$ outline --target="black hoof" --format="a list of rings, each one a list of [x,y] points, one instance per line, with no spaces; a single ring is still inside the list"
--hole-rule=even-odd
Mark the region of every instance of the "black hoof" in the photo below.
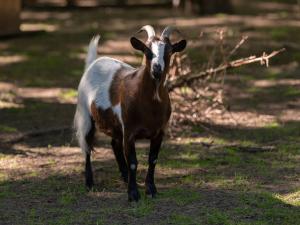
[[[92,190],[94,185],[92,184],[86,184],[86,187],[88,191]]]
[[[128,201],[131,202],[133,201],[138,202],[139,199],[141,198],[139,192],[137,188],[133,189],[129,191],[128,192]]]
[[[90,190],[93,188],[94,184],[93,179],[87,179],[86,182],[86,187],[89,191]]]
[[[146,182],[146,189],[145,191],[146,195],[151,195],[152,199],[153,198],[156,196],[157,192],[157,190],[155,185],[153,182],[152,184],[148,183],[148,185]]]

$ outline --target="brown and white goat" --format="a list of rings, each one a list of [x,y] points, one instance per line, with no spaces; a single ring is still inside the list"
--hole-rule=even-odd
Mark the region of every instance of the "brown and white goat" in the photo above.
[[[108,135],[112,137],[111,145],[114,153],[122,176],[125,182],[128,182],[128,199],[137,201],[140,197],[137,187],[136,179],[137,161],[135,147],[135,141],[138,139],[150,139],[149,166],[145,182],[146,188],[146,193],[154,197],[157,192],[154,182],[154,170],[165,129],[171,113],[171,105],[165,80],[169,68],[170,58],[173,53],[182,51],[186,46],[186,41],[182,40],[172,45],[169,38],[171,33],[174,29],[170,27],[165,28],[160,37],[155,36],[155,32],[152,26],[146,25],[139,31],[146,31],[148,35],[148,41],[144,43],[133,36],[130,40],[132,47],[143,52],[146,63],[139,68],[135,68],[125,63],[109,57],[103,57],[97,58],[97,47],[100,36],[96,36],[90,43],[86,60],[86,65],[84,74],[80,82],[78,90],[78,101],[74,121],[77,137],[81,148],[85,155],[85,174],[87,187],[91,188],[93,184],[93,177],[90,158],[96,128]]]

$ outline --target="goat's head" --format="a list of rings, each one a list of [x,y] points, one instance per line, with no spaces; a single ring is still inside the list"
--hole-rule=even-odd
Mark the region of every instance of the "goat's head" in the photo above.
[[[130,40],[133,47],[134,48],[143,52],[145,56],[146,60],[146,67],[148,68],[152,78],[159,82],[165,79],[165,76],[168,71],[170,62],[171,55],[176,52],[182,51],[186,46],[186,40],[182,40],[173,44],[170,41],[170,36],[173,31],[178,31],[174,28],[169,26],[164,29],[160,37],[155,36],[155,32],[152,26],[146,25],[141,28],[138,33],[142,31],[146,31],[148,35],[148,40],[144,43],[135,37],[132,37]]]

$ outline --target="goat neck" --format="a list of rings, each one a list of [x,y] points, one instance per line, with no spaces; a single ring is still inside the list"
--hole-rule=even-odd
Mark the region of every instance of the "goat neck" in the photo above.
[[[164,85],[164,83],[166,78],[166,74],[164,73],[161,78],[161,80],[157,80],[152,77],[150,70],[147,64],[145,66],[141,66],[140,70],[141,82],[140,86],[139,87],[141,96],[145,97],[145,99],[154,100],[161,102],[161,98],[164,92],[168,91]]]

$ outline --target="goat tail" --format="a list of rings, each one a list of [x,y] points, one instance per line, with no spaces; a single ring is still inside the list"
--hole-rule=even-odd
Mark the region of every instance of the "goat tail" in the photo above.
[[[100,37],[100,35],[95,35],[97,36],[94,36],[90,42],[88,47],[88,51],[85,63],[85,70],[91,65],[93,61],[97,59],[98,54],[97,53],[98,44]]]
[[[92,123],[91,118],[87,109],[86,108],[81,106],[82,105],[77,105],[76,111],[74,119],[73,124],[74,133],[83,153],[86,154],[88,153],[89,154],[92,149],[91,148],[87,142],[86,138],[92,127]]]

